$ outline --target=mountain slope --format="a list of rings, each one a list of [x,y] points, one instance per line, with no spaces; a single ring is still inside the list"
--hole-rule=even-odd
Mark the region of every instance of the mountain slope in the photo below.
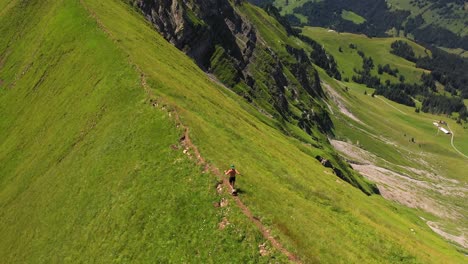
[[[105,34],[79,2],[31,1],[26,5],[16,3],[1,19],[1,31],[4,38],[0,41],[2,64],[0,77],[3,81],[1,86],[0,179],[0,235],[0,254],[3,263],[34,262],[180,262],[202,262],[207,259],[217,262],[261,261],[257,246],[264,242],[260,234],[235,207],[228,210],[214,208],[212,203],[220,200],[215,191],[216,178],[203,175],[200,169],[182,153],[182,147],[177,144],[182,131],[175,127],[174,121],[166,112],[152,107],[142,86],[139,74],[118,47]],[[230,225],[222,231],[217,227],[223,217],[228,217]],[[165,50],[173,53],[172,47],[166,45]],[[176,151],[170,146],[176,146],[181,151]],[[130,15],[126,9],[121,15]]]
[[[337,30],[356,33],[363,33],[369,36],[377,36],[382,37],[388,35],[398,36],[403,35],[419,42],[442,47],[468,49],[468,39],[466,27],[468,20],[467,6],[465,1],[453,0],[405,0],[351,1],[327,0],[323,1],[305,0],[298,1],[272,0],[252,0],[252,2],[261,5],[274,4],[282,10],[282,14],[287,16],[294,25],[329,27]],[[351,12],[353,19],[349,19]]]
[[[341,82],[332,79],[320,70],[320,76],[327,84],[330,103],[334,112],[333,119],[336,126],[336,134],[333,144],[350,162],[354,168],[370,179],[376,181],[383,196],[412,208],[418,208],[430,215],[420,214],[435,231],[462,247],[467,248],[466,234],[468,229],[466,216],[468,209],[463,201],[468,191],[465,172],[468,168],[467,157],[468,152],[466,123],[460,122],[453,116],[434,115],[417,111],[413,108],[397,104],[375,94],[376,90],[353,82]],[[339,33],[320,28],[306,28],[302,29],[305,35],[313,38],[336,58],[338,65],[344,76],[354,68],[361,67],[362,60],[356,53],[356,49],[373,58],[375,64],[389,63],[389,68],[399,70],[397,77],[386,73],[378,75],[377,70],[372,74],[393,82],[398,82],[398,75],[404,75],[406,80],[416,79],[420,74],[414,64],[392,54],[390,47],[393,38],[368,38],[364,36],[347,33]],[[444,134],[434,124],[440,121],[442,127],[451,131],[451,135]],[[424,49],[413,43],[408,42],[416,52],[424,53]],[[346,45],[352,45],[356,48],[351,48]]]
[[[303,148],[303,143],[285,136],[274,128],[254,121],[253,116],[265,120],[258,112],[241,101],[229,91],[203,80],[209,80],[199,71],[193,71],[194,75],[186,76],[187,70],[164,71],[164,67],[156,68],[151,65],[161,65],[161,60],[178,69],[179,67],[168,59],[155,48],[144,48],[153,46],[147,37],[139,41],[134,38],[130,41],[123,40],[119,42],[147,75],[150,84],[156,80],[168,80],[169,87],[155,81],[155,88],[177,105],[182,119],[191,129],[194,143],[199,146],[201,153],[219,168],[228,160],[235,162],[244,174],[240,188],[244,190],[243,200],[262,221],[272,226],[275,233],[286,246],[297,250],[299,256],[310,261],[317,258],[323,261],[335,259],[354,259],[377,240],[383,241],[374,247],[378,253],[366,251],[370,259],[390,259],[405,256],[411,261],[413,253],[430,262],[411,248],[420,248],[422,252],[435,251],[425,246],[444,248],[443,243],[435,236],[427,232],[428,228],[422,227],[421,236],[415,243],[409,241],[400,245],[393,241],[402,241],[398,237],[405,237],[410,224],[404,217],[393,214],[393,206],[387,207],[386,202],[378,197],[367,197],[351,186],[337,183],[334,176],[328,177],[323,168],[313,157],[318,153],[324,155],[323,150],[312,148]],[[109,12],[111,5],[101,7],[97,4],[92,4],[93,9],[100,15],[100,20],[118,36],[125,32],[137,36],[144,32],[150,36],[151,30],[132,30],[124,25],[135,22],[116,19],[116,15]],[[370,206],[381,213],[368,217],[358,212],[360,205],[365,212]],[[449,258],[451,249],[446,248],[441,256],[436,253],[432,256],[436,262],[439,257]],[[381,226],[377,227],[371,223],[385,223],[392,226],[391,231]],[[343,200],[339,198],[348,194],[351,200]],[[344,239],[337,242],[330,234]],[[183,81],[182,76],[190,77],[191,81]],[[454,262],[460,255],[454,252]],[[405,254],[407,245],[411,255]],[[320,250],[329,253],[319,254]],[[341,248],[349,249],[345,253]],[[301,234],[312,234],[305,237]],[[174,61],[184,60],[180,58]]]
[[[181,133],[167,114],[151,107],[141,84],[141,72],[158,105],[178,112],[182,123],[190,127],[191,138],[210,165],[221,169],[233,161],[242,173],[239,179],[240,197],[258,219],[272,230],[272,234],[305,262],[378,262],[389,261],[435,263],[443,261],[462,262],[464,257],[436,235],[411,211],[388,202],[376,195],[369,196],[334,176],[331,169],[323,167],[314,157],[320,155],[334,159],[334,151],[326,145],[319,146],[309,135],[294,126],[289,127],[301,140],[288,136],[276,126],[278,121],[264,115],[231,91],[213,81],[191,60],[168,43],[139,15],[129,6],[119,1],[106,0],[59,3],[32,1],[27,3],[19,2],[0,18],[2,35],[9,37],[0,41],[3,66],[0,75],[3,81],[0,100],[2,116],[12,116],[1,121],[1,194],[1,232],[6,238],[0,245],[0,253],[7,262],[29,261],[118,261],[269,262],[256,251],[265,239],[245,221],[234,205],[217,212],[211,203],[220,199],[215,193],[213,176],[206,175],[180,151],[172,150],[171,145],[177,144]],[[63,47],[73,59],[60,64],[43,75],[44,65],[53,64],[63,52]],[[232,224],[224,231],[219,231],[217,225],[224,215]],[[285,257],[274,253],[270,257],[284,263]],[[56,23],[46,24],[47,18],[54,18]],[[417,237],[410,232],[410,227],[418,231]],[[23,28],[20,39],[14,33]],[[36,95],[33,87],[39,81]],[[25,12],[30,19],[24,20]]]
[[[334,120],[336,124],[336,137],[333,144],[350,162],[354,168],[370,179],[376,182],[384,197],[409,207],[418,209],[418,215],[437,232],[449,240],[454,241],[456,246],[460,247],[460,251],[466,252],[467,244],[467,225],[466,216],[468,209],[464,201],[468,190],[465,172],[468,168],[466,155],[468,151],[466,127],[461,126],[449,118],[422,113],[415,113],[413,108],[397,104],[379,96],[370,97],[372,90],[362,85],[345,83],[336,83],[332,80],[328,80],[338,95],[334,95],[335,100],[340,100],[340,108],[334,108]],[[446,135],[438,130],[433,124],[437,120],[444,120],[454,135]]]
[[[361,69],[363,61],[357,51],[362,51],[368,57],[372,58],[375,66],[371,71],[371,74],[378,76],[378,65],[383,65],[388,64],[400,71],[394,76],[387,74],[379,74],[382,78],[382,82],[389,80],[393,83],[400,82],[398,77],[403,75],[407,83],[420,83],[421,73],[429,73],[429,71],[416,67],[415,63],[404,59],[391,53],[391,44],[398,40],[403,41],[407,41],[411,46],[415,52],[417,57],[430,56],[430,52],[414,42],[410,42],[402,38],[369,38],[364,35],[360,35],[348,33],[339,33],[321,28],[317,28],[305,27],[301,33],[319,42],[320,45],[331,54],[332,54],[337,61],[338,65],[343,77],[351,80],[353,75],[356,75],[355,69]]]

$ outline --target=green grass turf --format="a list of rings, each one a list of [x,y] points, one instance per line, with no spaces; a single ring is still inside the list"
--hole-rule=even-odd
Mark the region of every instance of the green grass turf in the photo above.
[[[134,63],[143,71],[153,92],[168,108],[177,110],[183,123],[189,126],[193,140],[207,160],[221,169],[234,162],[243,175],[239,177],[240,197],[262,222],[272,229],[272,234],[306,262],[360,262],[375,263],[390,262],[419,263],[462,262],[464,257],[429,229],[415,212],[386,201],[379,196],[368,196],[334,176],[314,159],[314,155],[332,155],[330,147],[316,148],[283,134],[275,128],[275,121],[264,116],[230,91],[214,83],[187,57],[164,40],[143,18],[121,1],[86,1],[86,5],[94,12],[107,33],[97,25],[78,1],[56,3],[35,1],[16,6],[1,17],[1,31],[0,50],[5,63],[0,73],[0,78],[5,81],[0,96],[2,116],[0,138],[1,180],[0,184],[1,228],[0,256],[5,262],[60,262],[269,262],[268,258],[259,258],[257,245],[263,240],[233,205],[229,210],[217,212],[210,203],[219,199],[214,193],[212,176],[202,175],[199,168],[170,146],[176,144],[180,134],[171,118],[148,105]],[[216,226],[222,215],[227,215],[232,224],[226,232],[219,231]],[[279,262],[285,262],[284,256],[272,255]],[[416,236],[410,232],[410,227],[418,231]]]
[[[458,55],[459,56],[464,58],[468,58],[468,51],[461,49],[462,48],[453,49],[441,47],[438,47],[441,49],[447,52]]]
[[[373,90],[358,84],[345,84],[350,88],[347,93],[343,90],[344,84],[335,81],[326,76],[324,72],[320,71],[322,78],[334,86],[346,99],[348,109],[367,125],[362,125],[338,114],[334,115],[335,131],[338,139],[351,142],[372,153],[378,157],[377,165],[408,175],[413,178],[438,184],[438,180],[426,176],[407,169],[408,167],[433,173],[439,177],[458,182],[456,186],[463,186],[467,184],[466,172],[468,168],[467,158],[459,154],[450,145],[450,136],[437,131],[436,127],[432,123],[438,120],[445,120],[455,134],[454,146],[468,157],[468,132],[466,128],[466,124],[460,125],[448,117],[415,112],[413,108],[400,105],[381,97],[377,98],[370,97]],[[462,196],[454,195],[442,195],[436,191],[426,194],[447,205],[446,209],[453,210],[465,216],[468,209]],[[437,218],[429,215],[424,218],[433,218],[454,234],[458,234],[460,230],[468,228],[468,221],[461,216],[455,219]],[[410,142],[411,137],[415,139],[415,143]],[[366,90],[368,95],[363,95]]]
[[[12,7],[8,13],[0,18],[1,26],[0,52],[5,63],[0,72],[0,76],[5,82],[0,91],[0,162],[0,235],[0,257],[3,263],[89,263],[132,262],[161,263],[199,262],[228,263],[267,262],[271,257],[284,262],[284,257],[274,252],[270,257],[260,257],[257,246],[266,240],[236,207],[217,209],[212,204],[220,199],[215,192],[216,177],[205,174],[179,150],[172,150],[171,145],[177,144],[181,133],[167,113],[149,106],[138,74],[125,55],[103,32],[78,1],[64,2],[35,1]],[[222,231],[217,228],[223,216],[232,224]],[[132,16],[132,11],[124,9],[121,15]],[[165,43],[170,53],[174,49]]]
[[[381,97],[386,103],[379,99],[371,97],[372,89],[363,86],[358,84],[345,84],[352,89],[349,94],[345,94],[353,101],[350,105],[353,113],[356,113],[366,124],[370,124],[372,134],[385,136],[398,145],[398,148],[394,148],[385,143],[376,141],[375,138],[367,137],[350,126],[342,135],[361,135],[360,141],[357,137],[354,141],[359,140],[359,143],[372,152],[377,153],[384,158],[390,161],[400,163],[402,165],[415,164],[410,157],[422,155],[436,167],[441,166],[441,173],[446,177],[463,181],[467,181],[463,171],[467,170],[466,160],[452,149],[449,136],[438,133],[436,128],[432,123],[437,120],[441,119],[447,121],[455,133],[455,144],[458,149],[468,155],[468,133],[461,125],[457,125],[454,120],[443,116],[439,116],[423,113],[415,113],[414,108],[401,105],[388,100]],[[408,142],[411,137],[415,138],[416,143],[411,143]],[[364,95],[364,90],[368,91],[368,95]],[[341,121],[341,124],[345,127],[348,126]],[[376,149],[381,145],[381,149]]]
[[[294,13],[294,9],[302,7],[304,4],[313,0],[297,0],[293,1],[285,0],[274,0],[274,5],[279,8],[280,8],[282,16],[283,15],[291,14],[296,16],[301,22],[302,23],[307,23],[307,19],[308,18],[303,15]],[[316,1],[318,0],[314,0],[312,1]]]
[[[399,72],[405,76],[406,82],[413,83],[418,83],[421,75],[425,70],[416,68],[414,63],[397,56],[390,53],[391,49],[391,43],[397,40],[404,40],[410,44],[415,52],[416,56],[426,56],[424,48],[411,41],[400,38],[370,38],[364,35],[360,35],[349,33],[340,33],[322,28],[308,27],[304,27],[302,33],[307,36],[317,41],[324,46],[325,49],[333,55],[338,64],[340,72],[342,73],[343,78],[348,78],[351,80],[352,76],[355,75],[354,69],[362,70],[362,58],[357,54],[357,50],[363,51],[367,57],[372,57],[375,66],[371,73],[377,76],[377,64],[384,65],[388,63],[394,68],[398,68]],[[381,81],[389,80],[392,82],[398,82],[398,77],[394,77],[385,73],[379,77],[383,80]],[[357,45],[357,49],[351,49],[349,46],[351,43]],[[338,51],[341,46],[342,52]]]
[[[351,11],[346,10],[342,10],[341,17],[346,20],[350,21],[356,24],[361,24],[367,21],[366,20],[366,19]]]

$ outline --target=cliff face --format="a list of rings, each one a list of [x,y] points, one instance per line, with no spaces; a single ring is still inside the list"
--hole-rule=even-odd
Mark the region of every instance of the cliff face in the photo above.
[[[262,36],[257,27],[272,27],[270,17],[260,17],[255,23],[265,23],[261,25],[254,25],[249,19],[249,15],[243,13],[244,8],[255,8],[241,0],[230,1],[226,0],[133,0],[133,3],[166,39],[195,60],[200,67],[206,71],[213,74],[222,82],[262,111],[295,124],[311,134],[312,127],[316,126],[323,132],[330,132],[332,127],[327,110],[314,99],[324,96],[318,75],[304,50],[283,43],[280,49],[276,43],[267,43],[271,36]],[[255,15],[267,16],[265,12],[255,9]],[[292,34],[286,30],[287,34]],[[274,42],[283,42],[278,40]]]
[[[245,67],[252,53],[257,39],[256,34],[251,24],[240,17],[234,10],[228,1],[210,0],[137,0],[134,3],[153,24],[164,37],[178,48],[184,51],[198,63],[201,67],[205,69],[209,68],[211,55],[215,52],[215,47],[220,44],[235,61],[239,69]]]

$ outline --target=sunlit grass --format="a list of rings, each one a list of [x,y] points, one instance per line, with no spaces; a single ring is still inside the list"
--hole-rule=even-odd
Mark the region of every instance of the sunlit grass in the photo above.
[[[166,112],[151,107],[141,85],[136,65],[144,72],[151,90],[165,107],[178,112],[182,122],[190,128],[191,137],[206,160],[221,170],[233,162],[241,172],[238,181],[241,199],[287,248],[307,262],[377,263],[388,262],[421,263],[462,262],[465,258],[451,246],[429,230],[414,212],[386,201],[378,195],[369,196],[338,178],[316,160],[316,154],[336,160],[334,151],[326,144],[318,145],[303,132],[296,130],[291,133],[302,140],[287,136],[276,128],[278,121],[263,115],[237,95],[213,82],[187,57],[168,43],[137,13],[121,1],[98,1],[84,0],[106,30],[106,35],[86,10],[77,1],[51,3],[33,2],[20,6],[0,18],[2,36],[9,36],[0,40],[0,54],[9,54],[0,75],[5,82],[0,95],[0,163],[0,234],[0,257],[7,262],[195,262],[231,263],[285,262],[285,258],[277,253],[265,258],[258,256],[258,245],[266,241],[233,204],[226,209],[216,210],[211,204],[221,198],[214,193],[215,177],[206,174],[182,153],[170,147],[178,142],[181,132]],[[225,232],[218,230],[217,223],[226,215],[232,224]],[[263,16],[264,12],[258,10],[247,15]],[[410,228],[418,230],[417,236],[409,232]],[[23,38],[17,38],[18,27]]]

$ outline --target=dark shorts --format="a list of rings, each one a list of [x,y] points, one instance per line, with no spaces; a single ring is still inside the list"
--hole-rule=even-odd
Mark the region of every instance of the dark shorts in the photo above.
[[[230,176],[229,179],[229,183],[234,183],[236,179],[235,175],[234,177]]]

